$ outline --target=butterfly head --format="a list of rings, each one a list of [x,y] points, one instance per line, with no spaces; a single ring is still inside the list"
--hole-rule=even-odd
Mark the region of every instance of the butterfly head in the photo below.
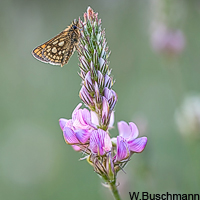
[[[74,25],[72,26],[74,30],[78,28],[76,27],[78,26]]]
[[[72,28],[75,30],[80,29],[80,27],[79,20],[78,22],[75,18],[74,21],[72,23]]]

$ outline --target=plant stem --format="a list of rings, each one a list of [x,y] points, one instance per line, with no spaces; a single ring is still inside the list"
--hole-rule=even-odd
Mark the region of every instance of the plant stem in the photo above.
[[[121,200],[121,198],[119,194],[118,190],[114,182],[109,182],[110,188],[113,195],[115,199],[116,200]]]

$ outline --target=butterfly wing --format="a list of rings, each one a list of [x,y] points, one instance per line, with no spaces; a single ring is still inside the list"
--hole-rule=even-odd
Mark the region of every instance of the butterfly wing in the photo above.
[[[37,59],[43,62],[48,63],[44,57],[43,58],[43,53],[42,53],[45,48],[47,45],[46,43],[43,44],[37,47],[32,51],[32,55]]]
[[[37,59],[43,62],[48,63],[55,65],[61,65],[61,67],[68,62],[69,59],[73,53],[75,49],[75,47],[78,43],[78,42],[80,35],[79,31],[77,28],[76,31],[73,27],[74,24],[71,25],[59,34],[50,40],[39,46],[35,48],[32,52],[33,56]]]
[[[66,53],[71,45],[70,43],[69,36],[67,33],[67,31],[64,31],[62,32],[50,40],[39,46],[35,48],[32,52],[33,56],[37,59],[43,62],[48,63],[55,65],[61,65],[62,62]]]

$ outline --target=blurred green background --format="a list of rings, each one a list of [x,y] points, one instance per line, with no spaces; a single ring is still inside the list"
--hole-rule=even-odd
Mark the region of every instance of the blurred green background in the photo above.
[[[148,142],[144,152],[133,156],[131,162],[119,176],[119,189],[124,199],[129,199],[129,191],[156,193],[199,193],[200,183],[200,140],[191,136],[185,138],[179,133],[174,120],[174,112],[180,105],[185,95],[191,92],[200,93],[200,41],[199,37],[200,29],[200,0],[186,0],[180,1],[184,8],[179,8],[183,16],[179,19],[186,41],[186,46],[181,55],[175,58],[171,58],[155,53],[152,49],[150,41],[150,29],[152,18],[151,1],[141,0],[82,0],[35,1],[17,0],[8,0],[0,2],[0,78],[1,82],[0,87],[1,94],[0,103],[0,200],[27,200],[102,199],[112,199],[111,195],[101,184],[101,180],[93,171],[86,161],[79,161],[81,154],[73,151],[71,147],[65,143],[58,122],[59,118],[64,117],[69,119],[73,110],[80,101],[78,96],[81,80],[77,73],[79,71],[77,53],[71,58],[69,63],[62,68],[40,62],[33,58],[31,54],[32,49],[56,35],[69,25],[76,18],[81,17],[89,5],[98,13],[106,32],[109,47],[112,52],[110,58],[110,65],[115,81],[114,89],[118,95],[118,102],[115,109],[115,129],[111,130],[111,135],[117,135],[117,122],[123,120],[127,122],[133,121],[138,125],[140,132],[148,137]]]

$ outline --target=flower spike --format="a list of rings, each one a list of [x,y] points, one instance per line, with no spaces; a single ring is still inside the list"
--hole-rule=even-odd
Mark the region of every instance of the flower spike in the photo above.
[[[138,138],[139,132],[136,125],[131,121],[128,125],[125,121],[118,122],[119,137],[111,138],[109,131],[113,126],[114,122],[114,112],[117,99],[117,95],[113,88],[114,83],[109,66],[109,60],[110,52],[109,52],[105,35],[105,30],[102,30],[101,23],[101,19],[98,18],[98,14],[94,12],[92,8],[88,7],[87,11],[84,15],[84,22],[79,17],[80,31],[80,39],[77,48],[80,63],[79,64],[80,71],[79,74],[82,80],[79,95],[80,98],[87,108],[81,108],[82,104],[80,102],[74,110],[71,119],[60,118],[59,123],[60,127],[63,132],[64,139],[66,143],[72,146],[75,151],[83,151],[89,164],[93,167],[94,171],[102,177],[106,184],[110,186],[116,199],[120,199],[119,195],[117,191],[116,180],[118,171],[123,170],[124,166],[130,161],[130,157],[135,153],[139,153],[143,151],[147,143],[147,137],[142,137]]]

